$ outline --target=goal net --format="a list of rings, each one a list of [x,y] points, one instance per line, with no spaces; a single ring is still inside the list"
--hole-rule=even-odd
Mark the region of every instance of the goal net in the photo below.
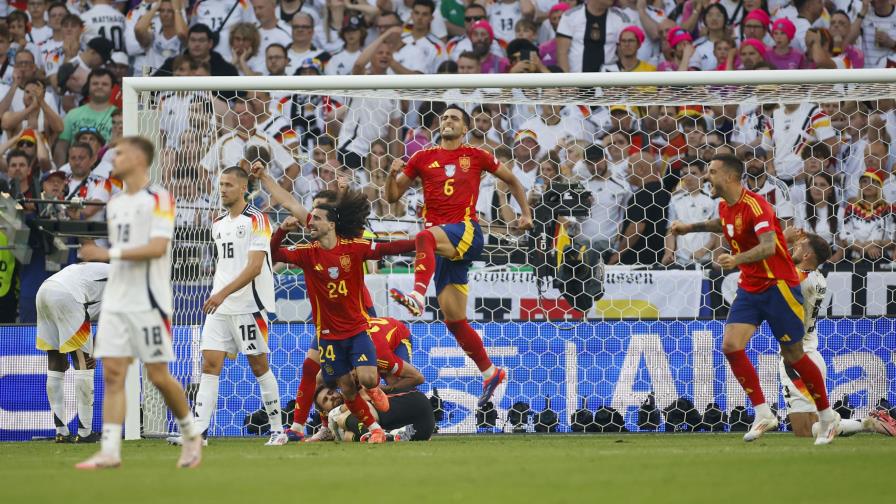
[[[736,289],[738,273],[720,269],[715,259],[728,251],[720,234],[667,237],[668,222],[712,219],[718,206],[704,180],[708,161],[718,153],[733,153],[746,163],[745,184],[772,203],[781,222],[821,236],[834,253],[824,268],[828,288],[817,312],[818,349],[826,362],[829,394],[856,418],[896,400],[894,343],[896,220],[896,179],[890,176],[896,132],[896,80],[891,73],[852,70],[641,74],[243,78],[125,79],[126,130],[150,137],[159,150],[152,177],[176,195],[177,218],[174,259],[176,376],[192,391],[199,385],[202,304],[209,295],[215,262],[209,226],[220,205],[215,182],[221,169],[258,160],[307,207],[318,190],[334,189],[342,177],[372,200],[369,230],[377,241],[411,237],[421,229],[422,194],[415,186],[396,204],[384,200],[384,183],[391,161],[438,144],[438,120],[447,105],[459,104],[471,117],[467,143],[484,148],[515,174],[525,188],[536,219],[534,230],[521,233],[515,224],[520,209],[501,182],[484,177],[476,209],[485,235],[485,250],[470,272],[468,315],[496,365],[508,369],[509,379],[483,411],[476,408],[482,377],[445,328],[432,291],[424,317],[415,321],[386,295],[390,287],[408,291],[413,285],[413,257],[390,257],[373,266],[366,279],[378,315],[406,320],[413,333],[413,363],[427,378],[420,390],[433,397],[440,432],[532,431],[747,430],[752,410],[719,349],[725,319]],[[270,330],[271,364],[279,382],[284,410],[296,391],[313,328],[301,271],[287,265],[276,265],[277,312]],[[266,429],[258,388],[243,356],[225,364],[210,435],[244,435]],[[784,421],[788,408],[787,396],[802,393],[782,379],[776,342],[765,324],[747,348],[767,396]],[[175,428],[156,391],[143,382],[143,435],[163,434]],[[259,189],[250,198],[276,225],[288,215]]]

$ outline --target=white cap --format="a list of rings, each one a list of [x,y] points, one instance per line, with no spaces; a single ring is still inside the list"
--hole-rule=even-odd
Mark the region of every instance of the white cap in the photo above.
[[[123,65],[129,65],[129,59],[127,54],[120,51],[116,51],[112,53],[110,58],[112,63]]]

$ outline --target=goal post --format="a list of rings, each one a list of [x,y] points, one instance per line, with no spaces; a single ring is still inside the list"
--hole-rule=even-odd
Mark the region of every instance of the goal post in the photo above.
[[[747,160],[761,159],[761,169],[781,179],[760,178],[786,220],[824,236],[839,251],[835,267],[828,267],[828,292],[820,309],[820,354],[828,361],[828,384],[834,401],[849,396],[858,412],[866,412],[881,399],[896,403],[896,356],[888,348],[882,329],[896,316],[889,291],[895,287],[896,214],[889,210],[877,236],[877,221],[850,222],[852,203],[859,204],[866,184],[865,169],[890,170],[896,149],[896,72],[889,69],[457,75],[130,77],[123,80],[124,134],[153,138],[158,150],[152,179],[168,187],[179,200],[174,275],[176,378],[189,384],[197,381],[202,317],[200,308],[211,287],[213,257],[208,230],[218,205],[214,180],[220,170],[258,155],[306,203],[337,174],[349,177],[373,202],[370,227],[379,240],[413,235],[421,228],[422,196],[415,190],[397,204],[386,204],[377,178],[389,167],[382,160],[420,150],[435,143],[437,129],[432,121],[444,104],[456,103],[473,115],[475,140],[521,178],[536,209],[536,232],[521,234],[514,228],[516,209],[506,190],[487,176],[480,197],[488,200],[479,207],[487,241],[483,256],[471,269],[469,316],[496,364],[511,370],[508,386],[500,388],[492,411],[476,411],[474,400],[480,377],[432,309],[414,324],[384,293],[413,285],[411,258],[388,259],[368,279],[377,314],[408,320],[414,335],[414,361],[428,379],[422,390],[431,396],[436,389],[443,403],[441,431],[709,429],[716,410],[726,418],[748,403],[717,349],[738,276],[714,267],[712,258],[725,248],[721,237],[702,236],[703,243],[672,241],[669,250],[665,221],[695,219],[703,207],[713,215],[710,195],[700,196],[701,169],[714,152],[725,149]],[[272,368],[277,375],[284,408],[299,380],[309,339],[308,308],[299,271],[277,270],[277,324],[272,324]],[[212,423],[211,435],[237,435],[247,432],[242,420],[258,409],[258,389],[242,358],[227,362],[222,378],[220,410]],[[767,396],[782,412],[788,408],[775,343],[767,329],[761,330],[750,350]],[[163,417],[159,394],[139,379],[134,365],[126,383],[129,405],[142,405],[144,426],[161,435],[175,424]],[[125,428],[126,439],[141,437],[141,408],[129,408]],[[228,142],[237,128],[251,128],[261,140],[246,140],[236,152]],[[277,207],[268,207],[263,191],[251,198],[278,224],[286,215]],[[896,184],[880,182],[881,194],[896,194]],[[878,254],[862,244],[888,240]],[[670,212],[683,197],[695,205]],[[830,193],[817,173],[830,175]],[[551,410],[559,418],[545,428]]]

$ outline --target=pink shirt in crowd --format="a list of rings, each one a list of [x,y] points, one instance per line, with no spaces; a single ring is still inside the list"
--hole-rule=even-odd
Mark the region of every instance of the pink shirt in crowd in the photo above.
[[[767,61],[780,70],[787,70],[804,68],[806,61],[802,52],[792,47],[787,54],[783,55],[776,53],[774,49],[770,48],[766,56]]]

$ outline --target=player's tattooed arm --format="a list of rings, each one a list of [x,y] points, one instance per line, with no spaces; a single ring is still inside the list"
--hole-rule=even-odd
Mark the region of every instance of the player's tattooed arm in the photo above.
[[[775,252],[775,232],[767,232],[759,235],[759,244],[751,249],[735,255],[725,254],[720,255],[718,259],[719,265],[725,269],[730,269],[742,264],[752,263],[760,261],[772,256]]]
[[[424,383],[425,379],[421,372],[409,362],[404,361],[398,375],[389,375],[387,378],[387,385],[380,387],[386,393],[392,393],[396,391],[408,390]]]
[[[406,163],[400,159],[394,159],[388,174],[386,184],[386,201],[391,204],[396,202],[401,198],[411,185],[413,181],[403,173]]]
[[[718,233],[722,232],[721,219],[714,219],[712,220],[688,224],[679,221],[675,221],[670,224],[668,232],[673,236],[701,232],[707,232]]]
[[[300,222],[307,222],[308,210],[296,198],[268,173],[263,163],[259,161],[255,161],[252,165],[250,169],[251,174],[257,178],[265,189],[271,196],[272,202],[280,205],[291,213]]]

